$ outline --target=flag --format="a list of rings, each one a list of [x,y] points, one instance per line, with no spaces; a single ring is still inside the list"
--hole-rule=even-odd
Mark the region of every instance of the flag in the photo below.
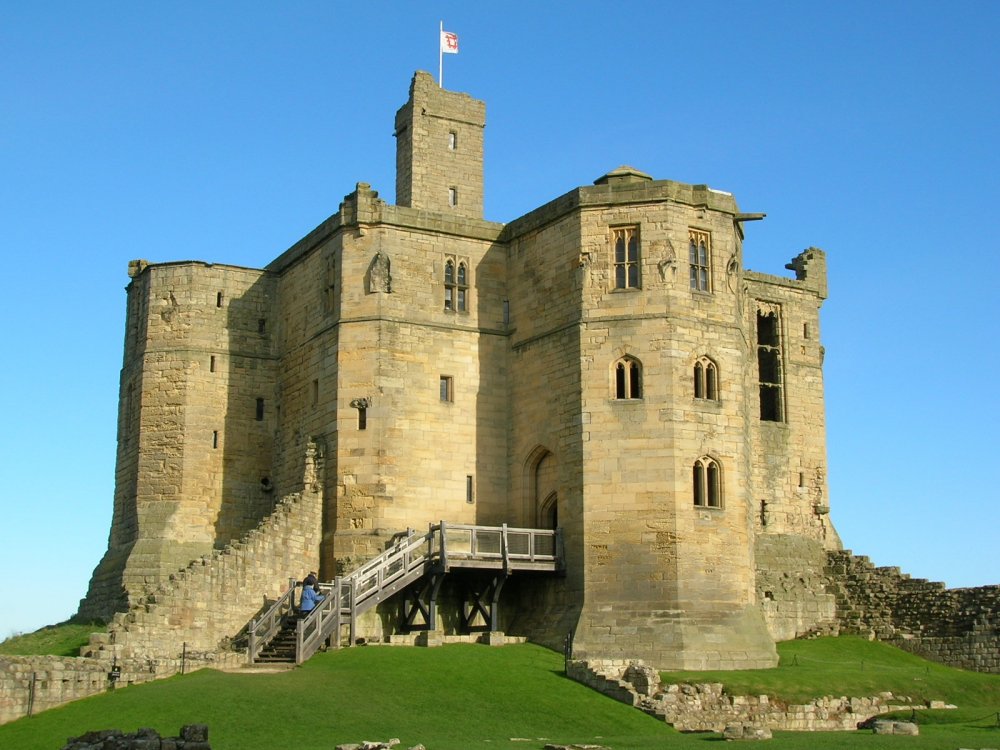
[[[457,54],[459,50],[458,43],[458,37],[456,33],[448,32],[442,29],[440,33],[440,51],[443,53],[450,53]]]

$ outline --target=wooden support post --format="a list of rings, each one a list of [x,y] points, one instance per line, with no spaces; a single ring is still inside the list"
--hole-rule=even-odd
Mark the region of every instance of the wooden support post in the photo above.
[[[337,576],[334,582],[334,586],[332,594],[335,598],[334,605],[334,625],[332,643],[333,649],[339,649],[341,646],[342,635],[341,631],[342,627],[342,620],[343,584],[341,576]]]
[[[356,638],[357,614],[357,610],[355,598],[356,593],[355,580],[351,579],[349,583],[350,609],[349,636],[349,645],[354,646]]]
[[[500,594],[507,577],[507,574],[496,576],[493,581],[493,594],[491,602],[490,621],[490,632],[497,632],[499,629],[499,604]]]

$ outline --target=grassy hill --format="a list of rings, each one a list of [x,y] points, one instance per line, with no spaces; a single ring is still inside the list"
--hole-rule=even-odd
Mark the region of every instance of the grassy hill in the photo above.
[[[57,625],[45,627],[31,633],[15,635],[0,642],[0,655],[33,655],[78,656],[82,647],[88,644],[90,634],[105,631],[107,627],[101,624],[65,622]]]
[[[153,727],[163,735],[175,735],[184,723],[208,723],[213,750],[330,749],[341,743],[399,737],[404,747],[421,742],[430,750],[540,750],[546,741],[603,744],[616,750],[697,747],[719,740],[719,734],[682,734],[630,707],[612,701],[564,677],[561,655],[533,645],[502,647],[455,645],[438,648],[362,647],[318,655],[300,668],[283,674],[227,674],[206,670],[90,698],[0,727],[0,748],[15,750],[57,750],[68,738],[92,729]],[[781,644],[783,667],[765,671],[684,675],[697,681],[721,681],[734,686],[733,692],[764,693],[869,694],[887,689],[916,698],[939,698],[961,704],[959,711],[920,713],[921,737],[876,736],[869,733],[776,734],[768,747],[945,749],[999,747],[1000,676],[964,672],[931,664],[886,646],[853,639],[828,639]]]

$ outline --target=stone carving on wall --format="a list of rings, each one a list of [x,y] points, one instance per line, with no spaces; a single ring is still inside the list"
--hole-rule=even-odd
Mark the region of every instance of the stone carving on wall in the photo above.
[[[580,251],[575,276],[576,288],[579,289],[589,285],[589,274],[593,256],[591,251],[585,250]]]
[[[378,250],[373,258],[369,266],[368,273],[368,281],[366,293],[370,294],[375,293],[391,293],[391,285],[390,262],[388,255]]]
[[[757,310],[759,314],[766,316],[772,315],[780,318],[781,314],[781,305],[777,303],[773,303],[761,300],[757,300]]]
[[[742,314],[743,308],[743,301],[741,292],[746,288],[740,285],[740,263],[736,252],[732,252],[726,267],[727,279],[727,285],[736,298],[737,308]]]
[[[669,280],[672,281],[676,275],[677,267],[677,255],[675,249],[669,239],[665,241],[656,241],[651,244],[651,252],[654,257],[660,256],[662,258],[657,262],[657,267],[662,281],[668,281],[668,270],[669,272]]]

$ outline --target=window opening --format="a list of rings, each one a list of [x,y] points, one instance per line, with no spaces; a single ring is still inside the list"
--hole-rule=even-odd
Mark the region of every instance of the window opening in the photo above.
[[[318,404],[319,396],[319,382],[317,378],[312,381],[312,404],[314,407]]]
[[[456,131],[450,131],[448,135],[448,148],[453,151],[457,149],[458,137]]]
[[[458,269],[456,295],[457,293],[457,300],[456,304],[458,312],[465,312],[467,308],[466,302],[467,286],[467,271],[464,263],[459,263]]]
[[[502,317],[503,325],[505,326],[509,325],[510,319],[510,307],[509,300],[504,299],[502,303]]]
[[[210,355],[210,372],[215,372],[216,368],[216,359],[215,355]]]
[[[448,192],[448,199],[450,207],[456,207],[458,204],[458,191],[456,187],[449,187]]]
[[[453,385],[453,377],[442,375],[440,378],[440,400],[443,402],[453,402],[454,398]]]
[[[262,318],[258,320],[258,334],[264,334],[266,330],[266,319]]]
[[[213,431],[212,444],[212,449],[217,449],[219,440],[219,434],[217,430]]]
[[[757,342],[760,413],[761,420],[780,422],[784,421],[783,408],[783,384],[780,342],[780,315],[775,309],[757,309]]]
[[[445,310],[454,310],[455,267],[453,262],[449,260],[445,265]]]
[[[444,278],[444,309],[459,312],[467,312],[468,308],[469,276],[469,268],[466,262],[450,258],[445,261]]]
[[[262,421],[264,418],[264,398],[256,398],[256,406],[255,417],[256,421]]]
[[[703,356],[697,360],[694,366],[694,394],[696,399],[714,400],[718,400],[717,380],[717,368],[714,362],[707,357]]]
[[[474,490],[473,475],[467,475],[466,480],[466,502],[470,504],[474,503]]]
[[[134,410],[135,406],[134,385],[130,383],[127,390],[124,425],[124,441],[127,445],[130,441],[134,422]]]
[[[638,227],[620,227],[612,229],[612,242],[614,254],[614,264],[615,288],[623,289],[628,288],[639,288],[640,284],[639,261],[639,248]]]
[[[627,357],[618,361],[615,366],[615,399],[641,399],[641,364],[638,360],[631,357]]]
[[[710,238],[709,233],[691,229],[689,233],[689,253],[690,287],[694,290],[707,292],[711,291],[710,284]]]
[[[722,508],[721,488],[721,472],[718,463],[710,457],[703,457],[695,461],[693,468],[693,501],[695,506]]]
[[[223,306],[223,302],[224,298],[223,292],[219,291],[217,294],[216,304],[219,309]]]
[[[329,313],[334,311],[335,303],[336,281],[336,259],[332,254],[326,257],[326,263],[323,293],[323,300],[325,312]]]
[[[367,407],[361,405],[358,409],[358,430],[366,430],[367,424]]]

